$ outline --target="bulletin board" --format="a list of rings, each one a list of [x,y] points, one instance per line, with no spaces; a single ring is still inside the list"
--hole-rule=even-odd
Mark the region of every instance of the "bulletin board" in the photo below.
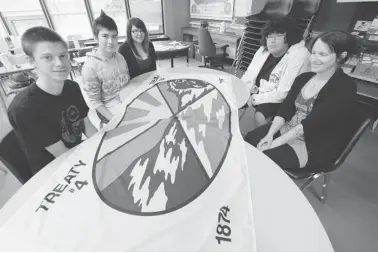
[[[234,0],[190,0],[190,17],[193,18],[205,19],[226,20],[232,20],[234,11]]]

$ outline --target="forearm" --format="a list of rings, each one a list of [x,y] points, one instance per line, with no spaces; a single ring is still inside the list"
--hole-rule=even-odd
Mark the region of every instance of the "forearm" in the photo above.
[[[254,71],[252,69],[251,71],[252,65],[252,61],[251,63],[247,70],[241,78],[241,79],[245,84],[248,90],[251,91],[252,89],[255,85],[256,80],[255,79],[256,77],[250,73]]]
[[[98,107],[97,106],[96,111],[99,113],[103,116],[108,120],[110,121],[111,120],[113,116],[107,108],[103,105]]]
[[[283,91],[277,88],[274,89],[269,91],[263,92],[262,93],[260,88],[259,91],[261,91],[257,94],[254,94],[252,98],[253,100],[253,104],[256,105],[268,103],[281,103],[287,95],[288,91]]]
[[[102,85],[95,70],[91,68],[86,68],[84,67],[82,71],[83,78],[83,82],[82,93],[85,100],[88,105],[91,109],[94,109],[104,105],[104,103],[102,99],[102,88],[101,90]]]
[[[60,156],[62,154],[69,150],[65,145],[62,140],[59,140],[59,141],[47,147],[45,147],[46,150],[55,157],[55,158]]]
[[[281,128],[284,124],[285,122],[284,118],[277,116],[275,118],[274,116],[273,122],[269,130],[268,134],[272,136],[281,129]]]
[[[86,137],[89,138],[94,135],[97,131],[97,130],[90,121],[88,117],[87,116],[84,120],[85,132],[84,132]]]
[[[253,86],[250,90],[250,97],[248,99],[246,104],[249,106],[254,106],[255,104],[253,102],[253,97],[257,92],[258,94],[258,88],[257,86]]]
[[[272,144],[271,148],[274,148],[285,144],[293,140],[303,136],[304,132],[303,133],[303,128],[302,124],[300,124],[281,136],[275,139]]]

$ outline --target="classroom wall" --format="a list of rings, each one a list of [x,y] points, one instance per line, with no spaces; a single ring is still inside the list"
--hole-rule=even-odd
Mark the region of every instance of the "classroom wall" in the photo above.
[[[348,31],[351,24],[354,20],[355,15],[361,3],[337,3],[337,0],[323,0],[313,29],[316,31],[323,31],[336,29]],[[189,12],[190,0],[163,0],[164,12],[165,34],[174,40],[182,40],[182,35],[181,28],[189,26],[190,16]],[[240,2],[242,0],[235,0],[236,2]]]
[[[165,34],[169,36],[172,40],[182,40],[182,27],[189,27],[190,15],[190,0],[163,0],[164,12]],[[234,14],[240,18],[236,20],[236,23],[245,24],[245,19],[241,17],[241,13],[245,14],[241,10],[247,12],[244,7],[249,5],[248,12],[250,12],[250,7],[251,3],[247,3],[252,0],[235,0],[235,6]]]
[[[182,33],[181,28],[189,26],[189,0],[163,0],[164,12],[165,35],[169,36],[172,40],[182,40]]]
[[[319,12],[317,16],[316,21],[314,25],[313,30],[318,31],[324,31],[337,29],[340,30],[348,31],[356,11],[358,3],[337,3],[337,0],[323,0],[320,7]]]

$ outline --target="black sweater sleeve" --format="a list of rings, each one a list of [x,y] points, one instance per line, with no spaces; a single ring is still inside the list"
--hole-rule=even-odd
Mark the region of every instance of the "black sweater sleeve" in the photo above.
[[[127,42],[125,42],[119,47],[118,51],[125,59],[127,61],[128,56],[130,49],[130,48]]]
[[[355,99],[357,88],[356,84],[354,83],[352,79],[342,72],[342,70],[338,70],[338,72],[332,77],[321,91],[318,96],[311,112],[306,119],[303,120],[302,123],[305,135],[315,136],[323,131],[327,131],[327,128],[331,125],[341,121],[350,106]]]
[[[151,62],[152,60],[150,71],[152,71],[156,70],[156,55],[154,47],[152,42],[150,42],[149,49],[149,55],[150,53],[149,57],[151,57]]]
[[[119,48],[118,51],[124,58],[125,59],[128,66],[129,71],[130,79],[134,78],[137,74],[137,62],[135,57],[132,51],[130,46],[126,40]]]

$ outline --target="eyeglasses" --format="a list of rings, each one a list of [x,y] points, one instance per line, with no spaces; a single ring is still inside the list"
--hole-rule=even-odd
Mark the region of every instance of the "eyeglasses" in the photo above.
[[[145,32],[144,31],[140,29],[138,30],[134,30],[130,31],[134,34],[138,34],[137,33],[141,34]]]
[[[266,39],[269,40],[274,40],[272,39],[277,40],[283,40],[286,36],[286,34],[271,34],[267,36]]]

